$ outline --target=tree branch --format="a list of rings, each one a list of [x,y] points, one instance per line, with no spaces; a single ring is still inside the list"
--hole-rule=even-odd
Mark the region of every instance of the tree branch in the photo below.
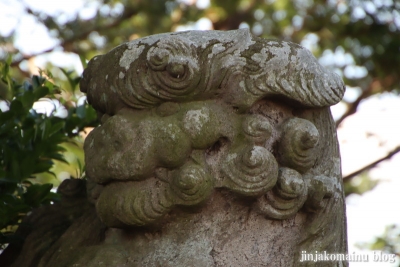
[[[394,149],[395,150],[390,151],[387,155],[369,164],[358,170],[343,177],[343,180],[348,180],[355,177],[363,172],[368,170],[374,167],[383,161],[384,161],[391,158],[392,157],[396,154],[400,152],[400,146],[399,146]]]
[[[339,126],[347,117],[356,113],[358,107],[362,100],[372,95],[372,91],[373,86],[371,85],[374,83],[370,83],[370,84],[366,90],[363,90],[363,91],[360,95],[354,102],[348,103],[347,109],[345,113],[336,121],[336,127],[338,128]]]
[[[233,16],[227,18],[227,19],[213,23],[213,28],[216,30],[231,30],[238,29],[240,24],[243,22],[244,22],[250,17],[249,13],[243,12],[238,12]]]
[[[252,10],[257,2],[258,1],[253,1],[247,6],[248,7],[244,10],[237,11],[227,18],[226,19],[217,21],[213,23],[213,29],[216,30],[233,30],[238,29],[240,24],[247,21],[253,17],[251,10]]]
[[[64,50],[68,47],[72,46],[73,43],[87,38],[91,32],[96,31],[100,32],[105,30],[110,29],[119,25],[124,21],[130,18],[138,13],[138,10],[132,8],[126,7],[123,14],[117,19],[114,21],[108,24],[104,25],[97,25],[88,30],[81,33],[65,40],[60,43],[59,46],[63,47]],[[55,47],[48,49],[37,54],[31,55],[26,55],[16,61],[12,62],[10,66],[16,66],[24,60],[28,60],[33,57],[53,51]]]

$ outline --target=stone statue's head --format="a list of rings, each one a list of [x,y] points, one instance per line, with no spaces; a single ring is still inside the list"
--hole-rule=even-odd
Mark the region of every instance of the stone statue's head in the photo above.
[[[322,68],[307,49],[292,43],[253,37],[248,30],[224,31],[195,31],[161,34],[135,40],[119,46],[106,54],[91,59],[81,81],[81,90],[87,93],[87,100],[98,112],[102,124],[90,133],[85,142],[86,170],[90,185],[89,193],[103,222],[112,227],[139,226],[154,223],[176,207],[198,205],[206,203],[213,191],[223,188],[237,195],[252,199],[256,210],[267,217],[274,219],[285,219],[295,215],[301,209],[315,210],[324,205],[323,200],[335,193],[335,185],[341,173],[323,171],[319,166],[327,160],[337,165],[339,161],[338,157],[329,158],[323,146],[331,137],[326,129],[320,127],[320,120],[330,119],[329,106],[337,103],[343,97],[344,85],[339,76]],[[314,114],[315,109],[329,115],[320,118]]]

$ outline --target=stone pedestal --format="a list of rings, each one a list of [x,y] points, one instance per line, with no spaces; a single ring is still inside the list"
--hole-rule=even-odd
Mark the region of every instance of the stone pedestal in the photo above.
[[[97,110],[102,124],[91,132],[85,142],[88,209],[49,244],[47,251],[38,251],[38,263],[24,266],[197,266],[347,266],[346,261],[314,262],[302,260],[302,252],[347,253],[344,197],[340,168],[340,159],[335,126],[328,107],[338,102],[344,94],[344,85],[338,76],[322,68],[308,50],[292,43],[268,40],[252,36],[246,29],[226,32],[215,31],[170,33],[151,36],[123,44],[106,54],[92,59],[84,73],[80,89],[87,93],[89,103]],[[25,256],[21,252],[17,262]]]

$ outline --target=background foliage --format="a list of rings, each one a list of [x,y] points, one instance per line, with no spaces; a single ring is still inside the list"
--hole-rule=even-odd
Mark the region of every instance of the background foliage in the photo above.
[[[59,95],[62,89],[48,80],[52,75],[41,71],[41,76],[32,76],[31,80],[19,83],[12,78],[10,72],[11,56],[6,61],[0,65],[1,77],[1,85],[6,93],[4,99],[10,108],[6,112],[0,112],[0,227],[0,244],[6,244],[12,242],[21,242],[13,233],[23,217],[34,208],[59,200],[57,194],[50,191],[54,183],[47,183],[46,174],[51,174],[53,178],[57,178],[55,161],[69,164],[64,155],[69,145],[73,145],[82,150],[82,141],[78,134],[86,127],[96,125],[96,113],[91,107],[85,104],[80,106],[72,105]],[[50,114],[38,113],[33,107],[35,102],[45,98],[63,106],[66,112],[64,117],[57,116],[55,108]],[[80,77],[73,77],[71,73],[64,71],[70,86],[69,93],[73,95],[79,81]],[[83,174],[82,164],[81,168],[77,174]]]
[[[44,183],[50,182],[56,185],[58,181],[43,174],[54,172],[57,178],[63,170],[69,169],[69,174],[74,175],[74,169],[62,164],[73,149],[82,163],[81,138],[79,134],[86,127],[96,125],[94,111],[81,101],[77,86],[79,77],[70,72],[55,67],[56,63],[48,64],[47,69],[55,75],[31,76],[31,70],[26,66],[36,57],[56,50],[79,56],[84,62],[97,54],[101,54],[126,41],[153,34],[178,30],[203,29],[228,30],[247,27],[256,35],[299,43],[307,47],[320,59],[320,63],[340,74],[347,85],[347,89],[357,96],[353,99],[345,98],[342,104],[346,109],[337,120],[337,127],[349,116],[355,113],[361,101],[373,95],[389,92],[398,94],[400,86],[399,68],[400,64],[400,1],[362,0],[216,0],[207,1],[193,0],[104,0],[100,1],[82,0],[82,10],[91,10],[90,16],[81,11],[67,17],[60,8],[53,12],[47,12],[26,1],[21,2],[23,16],[31,17],[37,24],[46,28],[56,45],[36,54],[24,54],[20,46],[16,45],[17,30],[12,30],[0,37],[0,58],[2,62],[2,83],[0,87],[0,96],[7,101],[8,111],[0,113],[1,124],[0,133],[1,151],[0,206],[0,228],[7,229],[18,222],[23,215],[34,207],[57,199],[50,191],[51,186]],[[345,177],[346,194],[361,193],[369,190],[377,184],[368,179],[368,170],[399,152],[400,148],[395,148],[388,155]],[[58,100],[59,109],[66,108],[68,116],[61,118],[56,116],[57,108],[49,116],[36,112],[32,105],[44,97]],[[352,179],[359,179],[357,187],[348,182]],[[76,156],[66,161],[76,165]],[[13,53],[13,61],[8,57]],[[31,80],[22,83],[27,77]],[[399,249],[392,246],[389,250]]]

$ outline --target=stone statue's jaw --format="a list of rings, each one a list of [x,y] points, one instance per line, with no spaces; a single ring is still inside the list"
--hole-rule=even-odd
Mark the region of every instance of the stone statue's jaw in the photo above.
[[[176,206],[188,206],[197,205],[207,200],[215,188],[226,188],[240,195],[257,199],[256,209],[261,213],[276,219],[290,218],[306,203],[309,187],[305,179],[315,164],[318,154],[319,130],[307,119],[292,118],[291,107],[276,122],[257,109],[257,105],[253,106],[255,114],[241,114],[222,102],[213,100],[182,103],[165,103],[156,108],[148,110],[127,110],[107,118],[103,124],[91,132],[85,143],[88,178],[104,188],[97,200],[98,213],[104,222],[110,227],[123,227],[123,225],[140,226],[150,224],[159,220]],[[209,153],[210,148],[224,139],[222,148]],[[328,190],[320,195],[332,195],[332,190]],[[275,199],[272,205],[267,199]],[[268,193],[268,198],[259,198]],[[323,199],[316,199],[317,204]],[[293,204],[282,204],[288,202]]]

